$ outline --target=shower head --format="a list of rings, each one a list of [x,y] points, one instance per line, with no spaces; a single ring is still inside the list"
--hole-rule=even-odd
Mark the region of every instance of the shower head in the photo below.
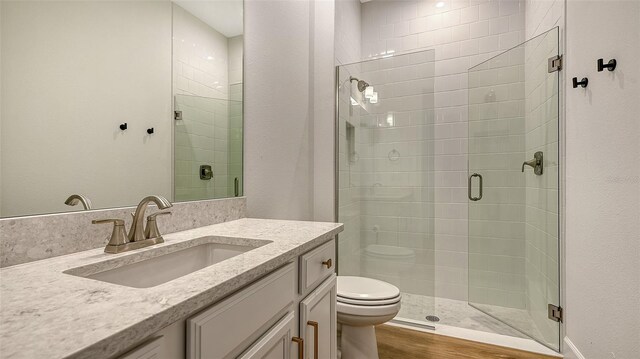
[[[368,83],[363,80],[359,80],[359,79],[354,77],[350,77],[350,81],[353,82],[353,81],[357,81],[357,87],[359,92],[361,92],[365,91],[366,88],[370,86]]]

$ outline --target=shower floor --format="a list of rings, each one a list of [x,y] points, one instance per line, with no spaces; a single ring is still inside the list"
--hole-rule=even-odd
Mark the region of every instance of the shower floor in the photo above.
[[[401,318],[419,321],[437,326],[438,324],[520,338],[528,338],[520,332],[484,313],[472,307],[465,301],[419,295],[407,293],[402,293],[402,306],[397,318]],[[493,307],[493,312],[497,315],[510,318],[512,323],[537,337],[542,337],[525,310],[509,308]],[[426,315],[435,315],[439,317],[440,321],[436,323],[426,321]]]

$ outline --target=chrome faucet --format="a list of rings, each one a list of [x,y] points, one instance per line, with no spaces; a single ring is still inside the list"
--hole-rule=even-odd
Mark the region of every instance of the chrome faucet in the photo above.
[[[147,196],[138,205],[133,215],[133,220],[128,236],[124,227],[124,221],[120,219],[115,219],[93,220],[92,224],[113,223],[114,227],[109,242],[105,248],[105,253],[120,253],[149,246],[164,242],[157,226],[156,217],[160,215],[171,214],[171,212],[157,212],[147,217],[147,227],[145,231],[143,222],[146,209],[149,203],[154,202],[160,210],[172,207],[172,203],[162,196]]]
[[[92,209],[92,205],[91,200],[87,197],[83,195],[77,194],[73,194],[67,198],[64,203],[69,206],[74,206],[78,204],[78,203],[82,203],[84,210],[88,210]]]
[[[129,231],[128,238],[130,242],[135,242],[147,239],[145,236],[143,224],[145,212],[149,203],[153,202],[157,205],[159,209],[166,209],[172,207],[172,203],[162,196],[157,196],[154,195],[143,198],[138,205],[133,215],[133,220]]]

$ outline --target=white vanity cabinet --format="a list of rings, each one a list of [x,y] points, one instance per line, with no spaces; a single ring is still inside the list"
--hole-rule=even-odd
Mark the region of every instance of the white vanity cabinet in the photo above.
[[[293,261],[255,281],[244,288],[187,319],[172,324],[153,336],[163,340],[149,342],[131,350],[119,359],[224,359],[229,358],[260,359],[334,359],[337,353],[336,313],[335,240],[326,243],[303,254]],[[130,356],[136,353],[145,353],[151,350],[152,356]]]

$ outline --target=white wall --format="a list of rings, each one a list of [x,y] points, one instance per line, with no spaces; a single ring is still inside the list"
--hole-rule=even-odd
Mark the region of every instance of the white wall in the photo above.
[[[637,358],[640,349],[640,103],[640,1],[585,1],[569,0],[567,4],[566,23],[567,36],[566,65],[567,77],[588,77],[590,83],[586,89],[573,89],[568,82],[566,88],[566,157],[566,334],[585,358]],[[617,58],[618,66],[614,72],[596,72],[597,58]]]
[[[335,34],[334,38],[335,44],[335,61],[336,65],[341,64],[348,64],[360,61],[362,59],[361,54],[361,4],[359,0],[341,0],[335,2]]]
[[[101,208],[130,205],[149,193],[171,196],[171,4],[166,2],[12,2],[2,1],[2,31],[2,115],[2,216],[9,216],[33,213],[68,211],[72,208],[62,204],[71,193],[81,193],[90,197],[95,207]],[[117,127],[124,122],[128,122],[128,130],[123,132]],[[155,134],[150,136],[145,132],[148,127],[155,127]],[[144,182],[139,180],[141,175],[148,177]]]
[[[313,220],[335,222],[335,157],[334,153],[335,135],[335,67],[334,44],[335,1],[320,0],[312,2],[313,9],[311,27],[312,54],[311,65],[312,70],[310,79],[312,91],[310,95],[313,131]]]
[[[312,135],[309,109],[310,43],[309,21],[310,17],[310,3],[302,1],[246,1],[245,6],[245,75],[247,80],[245,84],[245,194],[248,198],[247,207],[249,217],[293,219],[313,219],[313,190]]]
[[[300,1],[246,1],[245,6],[245,75],[247,79],[245,86],[245,193],[248,198],[248,216],[268,218],[333,220],[333,77],[333,2],[321,1],[304,2]]]
[[[2,67],[2,48],[1,44],[2,34],[2,28],[1,24],[2,20],[2,12],[3,6],[0,5],[0,84],[2,83],[2,73],[1,69]],[[2,157],[0,152],[0,216],[1,218],[2,214],[2,185],[3,181],[2,170]],[[0,85],[0,150],[1,152],[2,146],[2,127],[1,123],[2,119],[2,88]]]
[[[339,236],[338,244],[339,274],[360,275],[360,252],[361,248],[360,231],[360,205],[358,184],[360,175],[350,158],[346,133],[346,123],[350,116],[359,114],[359,109],[351,105],[350,99],[351,95],[349,80],[350,72],[359,72],[360,66],[356,64],[347,66],[341,66],[339,82],[340,88],[338,103],[336,104],[339,108],[338,133],[338,154],[339,178],[338,182],[339,216],[338,221],[345,224],[344,230]],[[341,65],[355,63],[361,60],[361,5],[359,0],[336,1],[335,8],[335,65]],[[359,136],[358,129],[354,127],[352,140]]]

